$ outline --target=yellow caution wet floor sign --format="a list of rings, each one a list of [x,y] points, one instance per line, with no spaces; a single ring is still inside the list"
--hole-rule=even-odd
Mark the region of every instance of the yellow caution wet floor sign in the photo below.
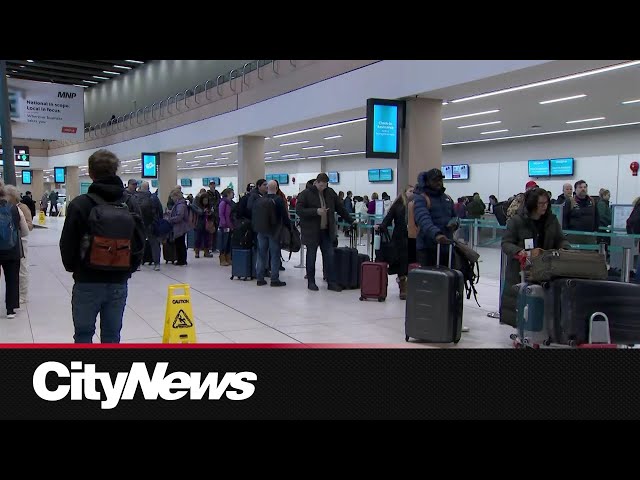
[[[187,284],[177,284],[168,286],[168,292],[165,319],[163,337],[163,343],[196,343],[195,325],[190,296],[190,286]],[[175,293],[181,290],[185,293],[182,294]]]
[[[46,221],[45,211],[40,210],[38,218],[39,225],[44,225]]]

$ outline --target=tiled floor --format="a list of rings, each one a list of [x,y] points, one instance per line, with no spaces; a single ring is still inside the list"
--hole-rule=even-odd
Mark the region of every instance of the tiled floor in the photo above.
[[[122,335],[122,343],[161,343],[168,285],[182,283],[190,284],[198,343],[305,343],[384,344],[395,347],[423,348],[436,347],[450,348],[455,346],[404,342],[405,301],[399,300],[395,277],[390,277],[388,299],[382,303],[372,300],[361,303],[358,290],[335,293],[326,290],[326,283],[319,282],[320,292],[307,291],[304,269],[294,268],[299,262],[299,254],[293,255],[280,278],[288,283],[285,288],[258,287],[254,281],[230,280],[230,267],[220,267],[217,258],[195,258],[190,250],[187,268],[163,264],[159,273],[146,266],[131,279]],[[64,219],[46,217],[46,229],[34,229],[28,238],[30,274],[29,302],[20,309],[15,319],[5,318],[4,301],[0,301],[0,343],[70,343],[73,335],[70,298],[73,281],[70,273],[65,272],[60,259],[58,243]],[[508,336],[513,330],[486,315],[498,308],[498,293],[499,249],[481,249],[481,277],[478,289],[479,308],[473,300],[465,300],[464,322],[470,329],[455,348],[502,348],[512,346]],[[317,273],[322,271],[319,252]]]

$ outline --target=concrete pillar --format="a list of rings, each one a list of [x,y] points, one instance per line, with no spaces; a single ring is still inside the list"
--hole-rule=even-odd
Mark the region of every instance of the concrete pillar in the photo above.
[[[264,137],[254,136],[242,136],[238,138],[238,184],[236,192],[240,195],[245,193],[247,183],[254,183],[261,178],[265,178],[264,145]]]
[[[160,152],[159,156],[158,175],[158,197],[165,209],[170,191],[177,186],[177,153],[173,152]],[[147,180],[151,183],[151,179]]]
[[[79,166],[66,166],[66,181],[65,185],[66,193],[66,198],[67,204],[79,195],[80,190],[79,185]]]
[[[25,187],[25,191],[29,189],[32,193],[32,198],[36,204],[36,210],[40,210],[40,201],[45,190],[44,188],[43,171],[42,169],[38,170],[33,169],[32,180],[32,185],[28,186],[29,188]]]
[[[417,184],[417,176],[420,172],[442,167],[442,120],[441,116],[442,100],[437,99],[415,98],[406,101],[406,128],[402,131],[400,157],[397,166],[397,191],[401,192],[407,184]]]

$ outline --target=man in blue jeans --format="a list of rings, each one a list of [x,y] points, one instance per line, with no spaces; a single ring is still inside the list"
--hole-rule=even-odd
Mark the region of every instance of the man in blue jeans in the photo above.
[[[252,227],[257,234],[258,250],[258,255],[256,271],[258,286],[266,285],[265,274],[267,267],[267,258],[270,258],[271,287],[285,286],[287,282],[279,281],[279,272],[281,251],[280,244],[280,234],[282,228],[291,228],[291,224],[287,209],[282,198],[277,194],[278,184],[272,180],[268,182],[266,195],[255,199],[252,210]]]
[[[97,151],[90,156],[88,162],[88,172],[93,182],[88,190],[88,194],[81,195],[72,200],[67,209],[65,221],[59,244],[63,264],[66,270],[73,273],[74,283],[72,294],[72,313],[75,333],[74,338],[75,343],[91,343],[95,332],[97,316],[100,312],[100,343],[119,343],[123,315],[126,303],[128,289],[127,284],[128,280],[141,263],[144,246],[144,229],[138,205],[133,196],[124,196],[123,182],[116,174],[119,163],[118,157],[105,149]],[[95,254],[96,248],[89,248],[89,220],[92,209],[103,202],[124,202],[129,210],[124,210],[125,214],[132,212],[138,215],[139,224],[131,241],[131,255],[118,270],[96,269],[94,265],[103,261]],[[106,236],[111,229],[108,225]]]

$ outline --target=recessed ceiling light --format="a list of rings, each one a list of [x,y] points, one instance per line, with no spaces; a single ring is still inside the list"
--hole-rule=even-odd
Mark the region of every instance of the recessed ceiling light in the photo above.
[[[333,135],[335,136],[324,137],[325,140],[329,140],[333,139],[342,138],[342,135]]]
[[[34,60],[27,60],[27,62],[32,63],[34,63]]]
[[[273,157],[269,156],[267,157],[265,157],[264,160],[267,161],[265,160],[269,160]]]
[[[84,88],[88,88],[90,87],[86,85],[72,84],[75,86]]]
[[[568,121],[565,123],[569,124],[586,122],[593,121],[603,120],[606,118],[604,117],[595,117],[593,118],[582,119],[576,120]]]
[[[443,143],[442,146],[456,145],[463,144],[485,142],[506,140],[520,138],[540,136],[569,133],[609,128],[640,125],[640,122],[632,122],[628,123],[601,126],[589,127],[565,130],[518,135],[490,138],[455,142]]]
[[[303,141],[291,142],[280,144],[281,147],[286,146],[296,145],[301,144],[305,144],[310,142],[307,140]]]
[[[281,152],[279,151],[272,151],[268,152],[265,152],[265,155],[276,154]]]
[[[271,138],[278,138],[291,135],[319,130],[333,127],[343,125],[360,122],[365,121],[367,117],[331,124],[300,130],[281,134],[275,135]]]
[[[88,83],[92,84],[96,84],[99,83],[94,81],[88,80],[84,80],[82,81]]]
[[[121,72],[105,71],[102,72],[105,73],[115,75],[120,75]]]
[[[552,84],[602,73],[623,68],[634,66],[640,64],[640,61],[632,61],[598,69],[543,81],[533,83],[480,94],[453,100],[450,101],[453,103],[458,103],[501,94]]]
[[[302,147],[303,150],[309,150],[313,149],[324,148],[324,145],[318,145],[314,146]]]
[[[218,162],[209,162],[207,163],[205,164],[207,165],[217,165]]]
[[[283,155],[280,157],[285,158],[289,158],[301,155],[299,153],[295,153],[293,154]]]
[[[492,110],[486,111],[467,114],[461,115],[442,118],[442,121],[444,121],[456,119],[465,118],[482,115],[496,113],[500,111],[500,110],[495,109],[497,110]]]
[[[26,68],[26,66],[22,65],[20,65],[20,68]]]
[[[538,102],[541,104],[548,104],[565,101],[581,98],[583,98],[587,96],[586,94],[581,94],[577,95],[566,97],[549,100]]]
[[[239,145],[237,144],[239,143],[235,142],[233,143],[203,148],[186,151],[182,152],[178,152],[178,155],[188,154],[189,153],[193,153],[210,150],[229,147]]]
[[[213,159],[217,161],[228,160],[228,157],[220,157],[218,158]]]
[[[332,149],[330,150],[326,150],[323,152],[328,153],[333,153],[341,151],[338,149]]]
[[[224,155],[228,155],[232,153],[233,152],[229,151],[227,152],[222,152],[219,154]]]
[[[471,128],[476,127],[490,125],[495,124],[499,124],[502,122],[500,121],[492,121],[494,122],[489,122],[478,124],[467,125],[463,126],[459,126],[457,127],[458,129]]]
[[[202,155],[194,156],[194,158],[204,158],[213,157],[213,154],[205,154],[207,155]]]
[[[91,77],[98,79],[108,80],[110,78],[99,76],[94,75]]]
[[[510,130],[506,129],[500,129],[502,130],[498,130],[482,132],[480,133],[483,135],[497,133],[507,132]]]
[[[131,67],[119,65],[113,65],[114,68],[116,68],[130,70],[133,68]]]
[[[630,104],[632,104],[640,102],[640,99],[635,99],[637,100],[631,100],[622,102],[623,105]]]
[[[307,157],[307,159],[326,158],[331,157],[344,156],[361,155],[366,153],[362,150],[361,152],[357,152],[345,153],[329,155],[311,156]]]
[[[144,64],[144,62],[136,60],[125,60],[126,62],[138,64]]]

